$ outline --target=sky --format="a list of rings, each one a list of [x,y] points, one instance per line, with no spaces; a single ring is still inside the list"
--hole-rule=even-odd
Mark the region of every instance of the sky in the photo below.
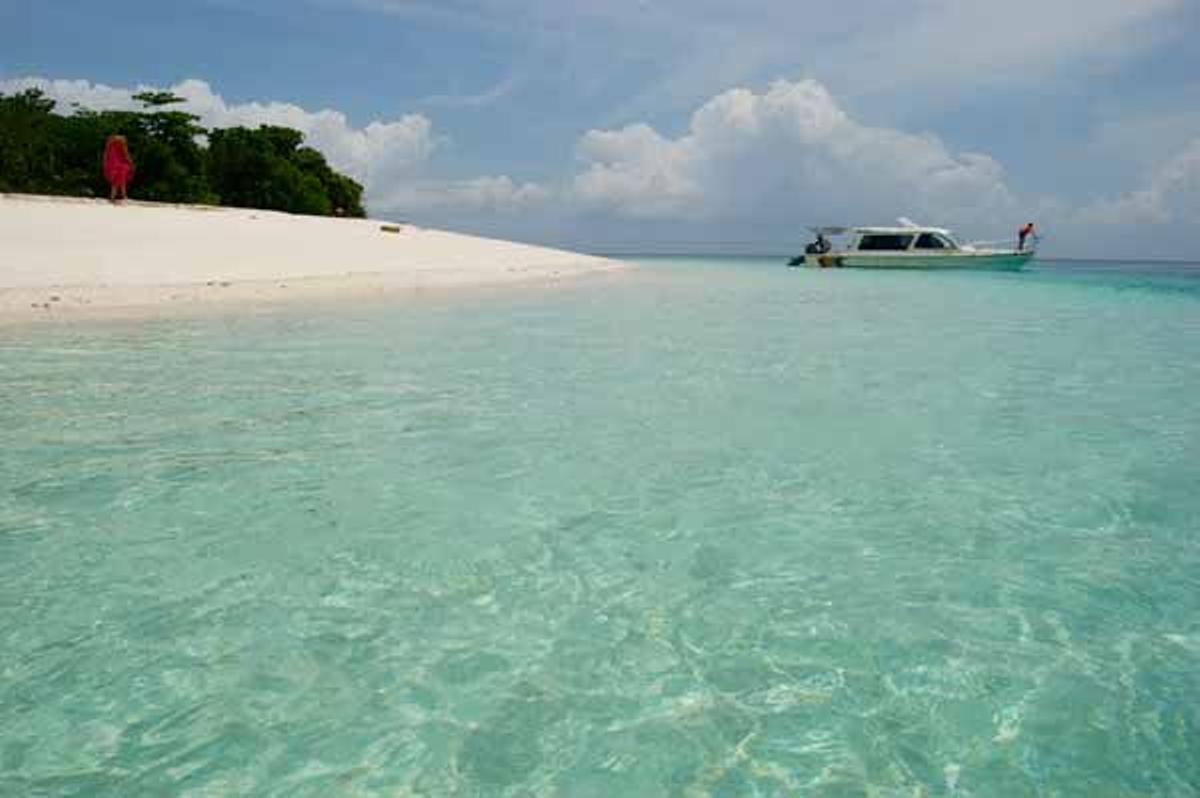
[[[785,253],[802,247],[810,224],[889,224],[899,217],[951,227],[967,240],[1011,239],[1024,221],[1037,221],[1046,254],[1071,257],[1200,259],[1200,19],[1197,0],[840,0],[435,0],[122,0],[0,0],[0,93],[40,86],[68,113],[73,103],[96,108],[133,107],[129,94],[143,87],[174,89],[207,126],[286,124],[299,128],[335,167],[363,182],[372,215],[465,231],[601,251],[729,251]]]

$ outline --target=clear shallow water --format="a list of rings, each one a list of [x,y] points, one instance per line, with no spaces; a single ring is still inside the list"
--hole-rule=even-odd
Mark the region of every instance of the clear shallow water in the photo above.
[[[0,329],[0,795],[970,795],[1196,795],[1200,787],[1200,281],[1188,269],[1046,267],[1019,275],[791,271],[772,261],[658,259],[619,279],[262,317]]]

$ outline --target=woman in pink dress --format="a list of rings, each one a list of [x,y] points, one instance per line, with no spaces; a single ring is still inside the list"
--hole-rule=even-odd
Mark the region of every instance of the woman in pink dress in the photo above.
[[[124,136],[118,135],[112,135],[107,138],[104,155],[103,166],[104,176],[111,186],[110,199],[114,201],[127,198],[127,186],[134,173],[134,165],[129,153],[128,145]]]

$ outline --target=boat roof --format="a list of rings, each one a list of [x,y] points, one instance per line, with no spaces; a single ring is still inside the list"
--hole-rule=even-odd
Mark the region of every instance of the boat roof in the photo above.
[[[833,235],[852,234],[884,234],[888,235],[905,234],[937,233],[947,236],[952,236],[951,231],[945,228],[914,225],[909,226],[856,226],[852,227],[840,226],[815,226],[808,229],[817,234]]]

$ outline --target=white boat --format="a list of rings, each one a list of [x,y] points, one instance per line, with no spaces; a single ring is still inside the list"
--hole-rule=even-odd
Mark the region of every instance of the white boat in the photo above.
[[[806,247],[805,254],[794,258],[790,266],[932,269],[1020,269],[1036,255],[1036,237],[1032,237],[1031,245],[1018,248],[983,242],[961,244],[948,229],[917,225],[902,219],[900,227],[809,227],[818,239]],[[829,241],[828,236],[845,238],[845,246],[836,249]]]

